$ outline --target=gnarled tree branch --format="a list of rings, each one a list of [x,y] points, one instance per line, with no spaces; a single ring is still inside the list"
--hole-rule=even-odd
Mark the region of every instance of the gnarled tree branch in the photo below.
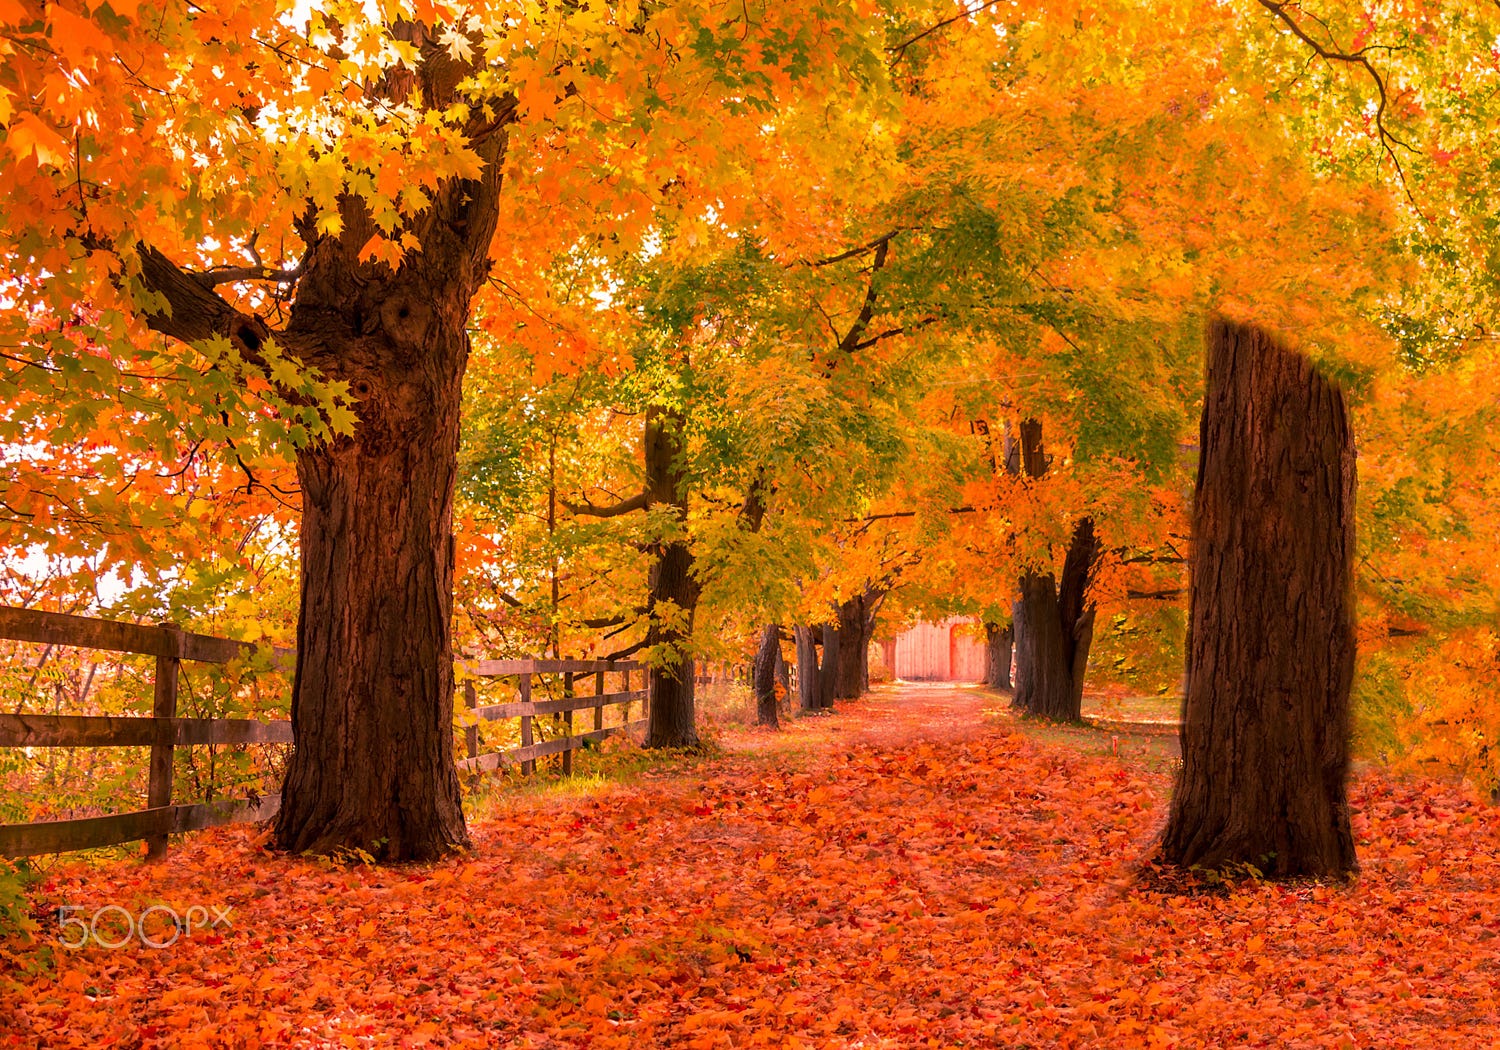
[[[559,500],[560,505],[573,515],[601,518],[610,518],[646,508],[648,498],[644,491],[610,506],[599,507],[587,501],[577,504],[564,500]]]

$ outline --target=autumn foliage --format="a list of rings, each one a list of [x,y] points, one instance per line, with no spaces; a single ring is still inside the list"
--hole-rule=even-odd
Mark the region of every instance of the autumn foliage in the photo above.
[[[1494,798],[1500,797],[1499,321],[1500,5],[1469,0],[513,0],[0,0],[0,604],[189,629],[299,650],[291,676],[262,660],[183,672],[183,718],[292,718],[296,743],[178,747],[179,802],[281,792],[279,826],[192,835],[158,868],[107,857],[0,867],[0,1045],[187,1046],[1461,1046],[1498,1040]],[[1336,863],[1184,873],[1153,861],[1175,766],[1162,737],[1016,721],[998,694],[900,689],[859,701],[871,651],[917,621],[956,618],[1015,650],[1021,706],[1048,720],[1177,701],[1187,633],[1207,318],[1272,332],[1344,392],[1361,484],[1337,522],[1352,611],[1337,607],[1337,641],[1273,654],[1292,674],[1332,666],[1339,703],[1284,748],[1323,743],[1325,780],[1356,770]],[[633,658],[646,668],[651,748],[695,747],[694,756],[615,754],[556,791],[459,778],[462,663],[516,657]],[[151,660],[0,640],[0,712],[133,718],[151,711]],[[84,818],[138,804],[141,748],[0,747],[0,823]],[[54,907],[233,907],[234,922],[163,949],[60,949]],[[764,731],[729,729],[695,691],[693,669],[745,667],[758,654]],[[1262,660],[1230,618],[1195,646]],[[1259,876],[1347,870],[1351,831],[1359,880],[1265,885]],[[1188,765],[1212,791],[1235,770],[1219,757]],[[1234,707],[1281,701],[1274,682]]]

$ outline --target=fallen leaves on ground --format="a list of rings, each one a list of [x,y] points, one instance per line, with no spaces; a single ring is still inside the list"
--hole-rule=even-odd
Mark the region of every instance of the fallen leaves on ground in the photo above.
[[[787,1047],[1052,1046],[1484,1047],[1500,1039],[1500,869],[1496,814],[1452,787],[1364,776],[1353,794],[1364,874],[1351,886],[1249,884],[1188,894],[1166,892],[1139,868],[1166,813],[1167,773],[1032,740],[1007,723],[937,743],[839,741],[901,701],[894,692],[827,720],[801,754],[734,754],[587,798],[528,797],[474,829],[475,855],[423,868],[385,869],[270,856],[247,828],[193,836],[162,865],[66,866],[41,891],[45,905],[232,906],[231,926],[186,936],[169,948],[56,949],[56,968],[0,994],[0,1046],[254,1046]]]

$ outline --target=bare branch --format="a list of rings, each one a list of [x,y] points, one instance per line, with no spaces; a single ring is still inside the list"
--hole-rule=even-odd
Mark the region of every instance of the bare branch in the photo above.
[[[1175,599],[1187,593],[1185,588],[1172,588],[1154,591],[1139,591],[1127,588],[1126,595],[1127,599],[1140,600],[1168,600]]]
[[[205,284],[203,276],[184,271],[158,250],[146,245],[138,245],[136,250],[141,263],[141,277],[147,288],[164,298],[169,306],[166,312],[148,313],[145,319],[151,329],[190,344],[217,336],[228,339],[245,359],[258,363],[263,361],[261,350],[265,343],[281,334],[272,330],[260,317],[237,310]]]
[[[1362,67],[1374,83],[1378,94],[1378,105],[1374,120],[1381,147],[1394,165],[1403,190],[1412,206],[1422,213],[1408,184],[1404,168],[1393,147],[1400,146],[1415,155],[1421,152],[1395,136],[1384,124],[1389,102],[1386,80],[1369,59],[1368,52],[1382,45],[1370,45],[1351,52],[1346,52],[1321,44],[1306,31],[1288,11],[1289,7],[1302,8],[1295,0],[1256,0],[1260,5],[1282,23],[1320,58],[1329,63],[1335,62]],[[1326,23],[1309,13],[1310,18],[1327,28]]]
[[[559,500],[560,505],[573,515],[601,518],[610,518],[646,508],[648,497],[645,491],[613,505],[602,507],[596,506],[586,500],[577,504],[564,500]]]
[[[921,512],[914,510],[906,510],[873,514],[860,517],[853,517],[842,519],[848,523],[863,523],[876,521],[916,517]],[[948,508],[936,513],[958,514],[981,513],[991,508],[983,508],[966,505],[952,508]]]
[[[886,50],[893,54],[888,64],[892,68],[904,57],[906,50],[914,44],[948,26],[976,15],[1001,2],[1001,0],[988,0],[972,8],[966,7],[953,16],[938,22],[897,45],[887,47]]]
[[[266,281],[281,284],[290,284],[299,279],[305,269],[304,264],[300,264],[290,269],[279,269],[262,265],[213,267],[209,270],[189,275],[206,287],[210,289],[222,284],[249,281]]]
[[[817,260],[802,260],[802,264],[811,267],[822,267],[865,255],[873,251],[882,244],[886,244],[902,231],[898,228],[882,235],[863,245],[852,248],[833,256]]]
[[[854,323],[839,344],[838,349],[846,353],[851,353],[857,348],[873,316],[877,297],[877,275],[884,267],[888,258],[890,241],[888,237],[876,244],[870,272],[870,279],[860,311]]]
[[[868,348],[886,339],[920,330],[937,322],[938,318],[934,316],[929,316],[909,325],[889,329],[861,341],[854,345],[853,350],[860,350]]]

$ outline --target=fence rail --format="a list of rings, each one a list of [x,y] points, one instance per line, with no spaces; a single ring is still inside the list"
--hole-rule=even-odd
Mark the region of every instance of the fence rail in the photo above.
[[[90,716],[0,713],[0,747],[150,747],[146,809],[121,814],[0,826],[0,857],[18,857],[70,851],[146,840],[148,859],[164,856],[169,835],[226,824],[271,819],[279,809],[280,794],[188,804],[172,804],[175,748],[199,745],[288,744],[293,742],[290,720],[184,718],[176,714],[181,661],[226,663],[264,650],[252,644],[188,632],[171,625],[151,626],[0,606],[0,639],[151,656],[156,658],[151,716]],[[572,752],[616,734],[643,729],[646,721],[629,719],[630,704],[645,703],[646,691],[630,689],[630,675],[641,667],[633,662],[510,659],[475,661],[457,666],[471,723],[464,728],[467,757],[456,764],[465,771],[493,770],[505,765],[519,765],[523,773],[534,772],[536,759],[558,754],[565,774],[572,771]],[[480,754],[478,720],[520,719],[520,747]],[[520,702],[478,705],[476,679],[515,676]],[[561,674],[562,697],[535,701],[530,698],[538,677]],[[558,716],[565,735],[537,742],[535,718]],[[593,729],[573,735],[573,712],[592,709]],[[272,665],[290,670],[296,656],[291,649],[272,648]],[[617,705],[625,707],[621,725],[604,726],[604,708]],[[606,675],[622,675],[619,690],[605,691]],[[590,679],[593,692],[577,696],[577,687]]]
[[[513,718],[520,719],[520,747],[503,752],[479,753],[477,723],[466,728],[467,757],[456,764],[463,771],[495,770],[502,765],[519,764],[523,773],[534,772],[536,758],[560,753],[563,774],[572,773],[572,751],[615,735],[645,729],[645,719],[630,721],[630,704],[640,701],[644,713],[647,691],[630,689],[631,675],[642,667],[634,662],[566,660],[487,660],[459,666],[470,676],[464,683],[465,706],[477,720],[497,720]],[[475,678],[515,676],[519,702],[485,705],[478,704]],[[562,675],[562,698],[534,701],[532,697],[537,676]],[[546,715],[561,716],[562,737],[539,743],[535,740],[535,718]],[[573,713],[582,710],[593,710],[593,730],[574,736]],[[620,726],[604,727],[604,708],[623,704],[624,712]],[[620,690],[606,692],[606,675],[620,674]],[[577,695],[579,683],[591,680],[592,693]]]

